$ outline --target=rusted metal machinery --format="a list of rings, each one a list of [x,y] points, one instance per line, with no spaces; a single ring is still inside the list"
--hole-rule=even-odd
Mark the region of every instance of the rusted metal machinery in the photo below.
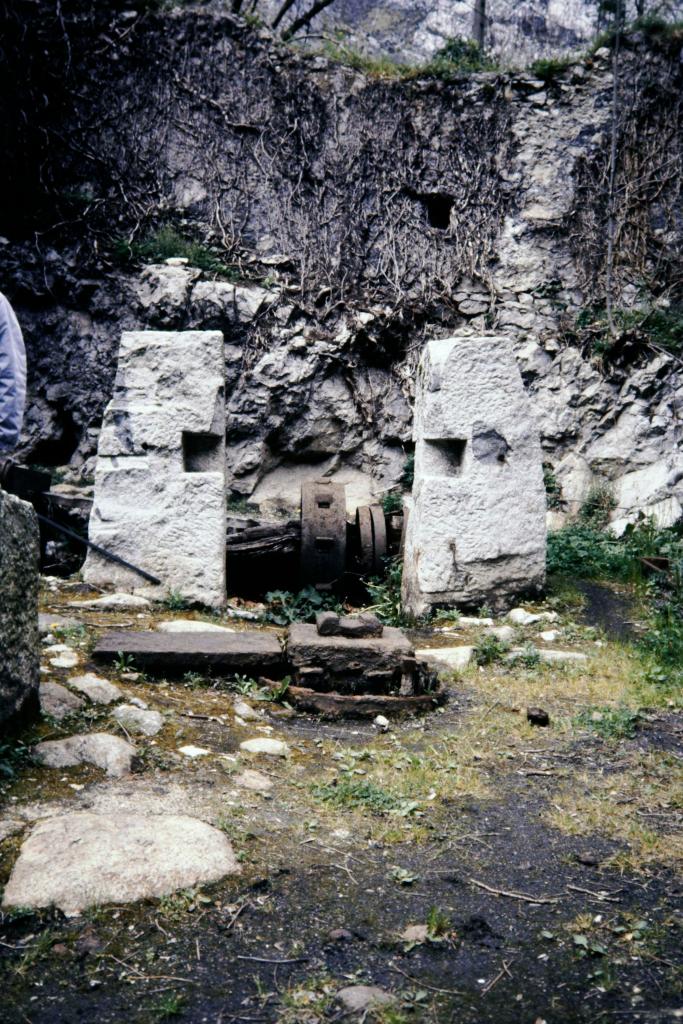
[[[291,590],[308,584],[323,590],[353,587],[355,580],[384,574],[386,558],[399,552],[403,517],[396,514],[386,515],[379,504],[358,507],[352,521],[347,522],[345,486],[327,481],[303,483],[300,520],[267,521],[256,518],[228,517],[227,564],[231,590],[255,594],[278,588]]]
[[[301,534],[300,571],[302,580],[315,585],[320,589],[330,589],[345,573],[347,541],[345,486],[327,481],[305,482],[301,488]]]

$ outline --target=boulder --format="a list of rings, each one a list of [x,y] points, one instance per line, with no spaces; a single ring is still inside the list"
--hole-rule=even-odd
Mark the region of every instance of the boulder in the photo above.
[[[157,898],[177,890],[214,882],[240,871],[230,843],[223,832],[201,821],[183,815],[143,815],[122,811],[106,815],[78,812],[52,817],[38,823],[24,842],[4,893],[2,906],[6,909],[19,906],[36,908],[55,906],[68,916],[78,915],[89,907],[111,903],[130,903],[142,899]]]
[[[112,714],[116,720],[126,731],[153,737],[163,728],[164,722],[163,716],[158,711],[141,709],[131,704],[123,704],[116,707]]]
[[[359,985],[345,987],[336,993],[336,998],[348,1012],[365,1013],[371,1009],[389,1005],[395,1001],[395,997],[388,992],[376,986]]]
[[[47,681],[40,683],[39,691],[40,705],[42,713],[60,721],[69,715],[76,712],[85,706],[85,702],[71,692],[65,687],[55,682]]]
[[[91,702],[99,704],[109,704],[122,698],[122,693],[119,688],[107,680],[92,673],[82,675],[69,678],[68,682],[69,686],[86,695]]]
[[[282,757],[287,757],[289,753],[289,747],[285,742],[267,737],[258,737],[241,742],[240,745],[240,750],[253,754],[264,754],[269,756]]]
[[[130,772],[132,759],[136,752],[134,747],[122,739],[107,733],[93,733],[73,736],[62,740],[45,741],[36,745],[33,749],[33,755],[37,761],[48,767],[70,767],[85,763],[89,763],[105,770],[110,777],[122,777]]]
[[[38,627],[39,541],[38,522],[33,508],[27,503],[0,490],[0,732],[9,730],[38,712],[39,704],[38,693],[40,648]]]

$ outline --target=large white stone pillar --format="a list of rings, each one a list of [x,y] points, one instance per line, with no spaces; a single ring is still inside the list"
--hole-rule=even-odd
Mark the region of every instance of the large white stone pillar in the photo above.
[[[427,342],[418,371],[414,417],[415,473],[412,498],[409,502],[403,573],[403,604],[409,612],[419,616],[437,607],[478,605],[485,602],[498,607],[514,594],[541,587],[545,576],[546,506],[538,428],[512,350],[504,336],[461,336]]]
[[[216,331],[169,332],[145,331],[122,334],[113,398],[106,408],[98,446],[94,503],[89,526],[89,539],[161,579],[161,586],[153,587],[138,575],[90,550],[84,568],[84,579],[97,585],[106,584],[156,597],[175,590],[188,599],[217,607],[225,602],[225,544],[226,540],[224,354],[223,335]]]

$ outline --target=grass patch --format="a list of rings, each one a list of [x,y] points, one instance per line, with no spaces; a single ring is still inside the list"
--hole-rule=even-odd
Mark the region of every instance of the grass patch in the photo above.
[[[573,719],[573,723],[576,727],[590,731],[605,739],[615,739],[632,738],[635,734],[639,716],[638,712],[624,706],[612,707],[608,705],[585,709]]]
[[[576,317],[573,328],[568,331],[569,338],[580,345],[586,351],[608,363],[618,356],[629,357],[649,347],[680,355],[683,351],[683,303],[672,303],[667,306],[646,306],[636,309],[617,309],[613,311],[615,334],[611,334],[605,306],[589,306],[580,311]]]
[[[121,263],[159,263],[171,258],[186,258],[190,265],[212,274],[234,281],[241,279],[237,268],[223,261],[217,249],[184,235],[172,226],[168,225],[148,234],[143,239],[129,242],[120,238],[114,243],[113,254],[116,260]]]
[[[375,814],[395,813],[404,816],[417,808],[367,779],[346,779],[334,780],[330,783],[314,784],[312,791],[316,799],[324,801],[340,808],[363,808]]]
[[[679,872],[683,871],[683,835],[675,830],[674,822],[667,828],[667,818],[683,808],[683,768],[679,758],[669,752],[637,753],[620,762],[618,773],[584,774],[573,780],[572,785],[553,796],[553,807],[545,818],[549,824],[568,834],[584,836],[588,833],[596,833],[627,844],[628,849],[611,857],[611,862],[622,869],[641,872],[657,862]]]
[[[541,58],[535,61],[530,65],[529,69],[537,78],[542,79],[547,85],[559,77],[575,63],[575,58],[569,57],[564,58]]]
[[[412,65],[399,62],[386,55],[369,55],[335,40],[326,40],[323,51],[328,58],[360,71],[369,77],[377,79],[406,81],[422,78],[433,78],[447,81],[460,76],[481,72],[499,70],[498,65],[472,40],[458,37],[448,39],[443,47],[426,63]]]

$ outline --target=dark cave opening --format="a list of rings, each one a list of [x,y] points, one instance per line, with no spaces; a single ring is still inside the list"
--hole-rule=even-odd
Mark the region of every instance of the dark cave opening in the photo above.
[[[447,230],[450,225],[450,221],[451,213],[454,202],[453,197],[443,193],[432,193],[421,197],[427,214],[428,222],[430,226],[439,230]]]
[[[70,410],[60,407],[57,414],[57,426],[52,432],[52,437],[40,439],[30,452],[31,461],[36,464],[46,466],[62,466],[69,463],[80,441],[80,432],[74,421],[73,415]]]

